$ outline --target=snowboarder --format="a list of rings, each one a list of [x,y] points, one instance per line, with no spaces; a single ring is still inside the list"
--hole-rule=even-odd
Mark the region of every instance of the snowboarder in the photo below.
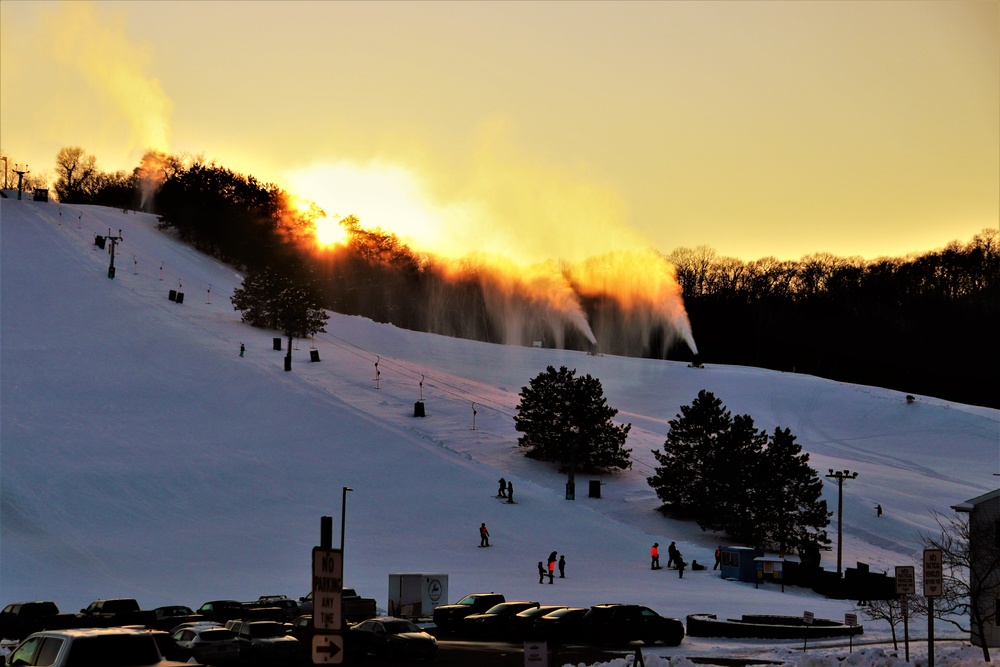
[[[507,481],[507,487],[506,485],[507,493],[507,499],[508,497],[507,504],[514,504],[513,495],[513,485],[511,481]]]
[[[548,568],[549,584],[554,584],[554,573],[556,565],[557,559],[557,552],[553,551],[548,558]]]
[[[560,578],[565,578],[565,564],[566,566],[565,557],[561,555],[558,562],[558,566],[560,574]]]
[[[713,570],[721,568],[721,545],[719,545],[715,551],[715,564]]]
[[[546,575],[546,571],[543,562],[539,560],[538,564],[539,584],[543,584],[545,575]]]
[[[501,477],[498,482],[499,484],[499,488],[497,498],[507,498],[506,491],[506,480]]]
[[[672,541],[668,547],[668,557],[667,568],[675,566],[679,558],[679,552],[676,547],[674,542]]]
[[[683,560],[681,553],[678,550],[675,557],[676,567],[679,573],[679,578],[683,578],[683,572],[687,564]]]
[[[244,356],[245,350],[245,345],[242,343],[241,342],[239,356],[242,357]]]
[[[691,567],[693,571],[703,570],[707,570],[707,566],[698,563],[696,559],[692,561],[692,563]]]
[[[876,508],[877,517],[881,517],[882,515],[882,508],[880,504],[877,504],[875,510]]]
[[[654,543],[654,544],[651,548],[650,554],[651,556],[651,569],[654,570],[661,569],[659,562],[659,558],[658,543]]]
[[[489,533],[485,523],[481,523],[480,529],[479,529],[481,540],[479,547],[489,547]]]

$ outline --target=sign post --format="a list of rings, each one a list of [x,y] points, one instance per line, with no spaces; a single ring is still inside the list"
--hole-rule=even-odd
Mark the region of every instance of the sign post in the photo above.
[[[942,596],[943,590],[943,570],[942,551],[938,549],[925,549],[923,553],[923,573],[924,595],[927,599],[928,605],[928,667],[934,667],[934,598]]]
[[[803,646],[803,650],[805,653],[807,646],[808,628],[812,626],[814,621],[815,616],[813,612],[809,611],[805,611],[803,614],[803,623],[806,627],[806,629],[803,633],[803,637],[804,641]]]
[[[319,547],[314,547],[312,551],[313,563],[312,571],[313,611],[313,627],[315,631],[312,647],[312,656],[314,664],[341,664],[343,660],[343,637],[341,633],[343,626],[342,612],[343,568],[342,550]]]
[[[844,624],[849,627],[853,627],[858,625],[857,613],[845,613],[845,619]],[[849,636],[849,652],[853,653],[853,632]]]
[[[908,607],[908,596],[916,594],[915,573],[915,567],[911,566],[897,566],[895,569],[896,593],[900,599],[900,604],[904,627],[904,636],[905,662],[909,662]]]

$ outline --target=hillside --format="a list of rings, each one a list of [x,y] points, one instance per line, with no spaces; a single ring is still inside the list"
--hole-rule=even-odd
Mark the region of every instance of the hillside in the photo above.
[[[309,588],[309,550],[319,541],[319,516],[340,514],[342,487],[347,487],[345,566],[346,583],[386,604],[388,573],[447,572],[450,600],[477,590],[498,590],[510,597],[582,605],[613,601],[645,603],[665,614],[772,612],[841,618],[851,603],[818,598],[809,591],[764,589],[723,581],[708,571],[684,576],[648,570],[649,544],[675,540],[686,558],[709,563],[718,537],[658,515],[656,496],[646,482],[671,418],[703,388],[714,392],[734,414],[750,413],[760,428],[790,427],[816,467],[857,470],[861,476],[844,487],[844,562],[864,561],[877,571],[918,563],[917,531],[934,529],[930,510],[950,514],[950,506],[995,488],[1000,464],[1000,412],[921,396],[909,405],[903,393],[796,374],[711,364],[700,370],[681,363],[493,345],[412,332],[334,313],[325,333],[296,345],[292,373],[284,372],[270,332],[244,326],[228,300],[241,276],[156,230],[154,216],[101,208],[5,200],[0,203],[0,601],[52,599],[71,612],[100,597],[135,596],[145,608],[223,598],[252,599],[262,594],[303,595]],[[620,421],[632,423],[633,469],[603,480],[600,499],[585,498],[588,479],[578,479],[577,501],[563,499],[565,476],[518,453],[512,418],[521,386],[548,365],[564,365],[599,378]],[[566,554],[568,579],[541,591],[534,578],[535,563],[553,550]],[[108,254],[94,247],[94,236],[110,231],[123,237],[116,250],[116,279],[107,278]],[[496,479],[513,480],[516,506],[495,500]],[[477,550],[479,523],[489,525],[496,548]],[[824,496],[835,509],[837,486],[827,483]],[[414,402],[423,397],[427,417],[413,417]],[[185,293],[181,305],[168,299],[170,289]],[[835,568],[836,552],[823,555],[825,567]],[[309,362],[314,345],[321,362]]]

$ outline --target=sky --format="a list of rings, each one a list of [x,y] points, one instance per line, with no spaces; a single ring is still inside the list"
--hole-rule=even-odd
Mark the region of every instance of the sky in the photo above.
[[[722,257],[797,259],[816,252],[871,258],[929,251],[1000,225],[1000,5],[996,2],[267,2],[55,2],[0,1],[0,147],[13,163],[54,172],[55,155],[62,146],[79,146],[96,156],[101,170],[133,169],[146,149],[204,157],[320,204],[332,221],[353,213],[366,225],[394,232],[418,250],[456,258],[473,252],[498,254],[525,263],[557,258],[577,260],[612,250],[712,246]]]
[[[284,351],[272,350],[273,332],[244,326],[228,300],[241,276],[156,229],[155,215],[0,198],[0,595],[0,605],[21,600],[50,599],[70,613],[101,597],[135,597],[144,609],[176,603],[194,608],[212,599],[252,600],[263,594],[305,595],[309,588],[312,547],[319,542],[320,516],[343,517],[345,582],[387,610],[389,573],[445,573],[449,603],[471,592],[499,591],[509,598],[583,607],[611,601],[640,603],[671,617],[710,612],[722,618],[762,612],[842,620],[856,601],[827,599],[802,589],[725,581],[712,571],[650,571],[649,546],[675,541],[687,561],[711,562],[720,537],[658,514],[656,494],[647,483],[672,419],[704,388],[716,394],[733,414],[750,414],[759,429],[791,428],[816,470],[849,469],[860,474],[843,486],[843,563],[865,562],[877,573],[922,563],[919,533],[936,531],[932,512],[954,517],[952,506],[995,489],[1000,465],[1000,411],[895,391],[761,369],[586,354],[572,351],[489,344],[420,333],[333,313],[324,333],[293,344],[291,373],[283,370]],[[619,423],[629,423],[633,468],[616,475],[578,476],[577,499],[565,500],[566,475],[519,452],[513,420],[522,387],[551,364],[597,377]],[[805,667],[835,667],[848,652],[840,640],[801,657],[801,642],[755,642],[688,637],[680,647],[643,649],[644,656],[762,655]],[[534,565],[553,550],[567,557],[566,579],[540,588]],[[94,237],[120,229],[115,280],[107,279],[108,253],[95,248]],[[862,659],[856,646],[850,663],[902,667],[884,644]],[[887,640],[889,627],[862,617],[865,641]],[[514,484],[515,505],[494,497],[501,476]],[[823,496],[832,510],[837,505],[837,485],[824,477]],[[938,665],[984,664],[974,651]],[[492,549],[478,549],[481,522],[490,529]],[[936,637],[957,639],[956,631],[939,621]],[[591,479],[601,481],[601,498],[587,498]],[[822,554],[824,568],[835,570],[835,549]],[[170,289],[186,294],[181,304],[167,299]],[[416,401],[423,399],[426,417],[413,417]],[[914,621],[911,638],[925,636]],[[957,642],[938,649],[952,655]]]

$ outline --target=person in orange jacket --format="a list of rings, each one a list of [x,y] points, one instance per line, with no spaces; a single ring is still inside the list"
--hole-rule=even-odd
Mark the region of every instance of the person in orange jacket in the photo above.
[[[650,552],[651,558],[651,569],[655,570],[657,569],[661,569],[659,562],[659,558],[658,543],[654,543],[652,547]]]
[[[480,529],[480,533],[481,541],[479,547],[489,547],[489,533],[486,527],[485,523],[481,523]]]

